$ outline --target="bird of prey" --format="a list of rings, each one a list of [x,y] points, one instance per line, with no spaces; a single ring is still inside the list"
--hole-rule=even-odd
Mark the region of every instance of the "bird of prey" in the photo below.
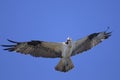
[[[88,50],[95,46],[99,43],[103,41],[103,40],[109,38],[107,37],[111,36],[111,32],[103,31],[101,32],[93,33],[87,36],[82,38],[75,41],[73,41],[68,37],[66,41],[64,42],[49,42],[43,41],[33,40],[26,42],[18,42],[10,40],[7,41],[14,43],[12,44],[14,45],[2,45],[3,47],[7,47],[3,50],[7,50],[11,52],[14,51],[22,54],[26,54],[26,55],[28,54],[35,57],[53,58],[60,58],[60,60],[56,66],[55,67],[55,68],[57,71],[66,72],[72,69],[74,66],[70,58],[70,57],[83,52]]]

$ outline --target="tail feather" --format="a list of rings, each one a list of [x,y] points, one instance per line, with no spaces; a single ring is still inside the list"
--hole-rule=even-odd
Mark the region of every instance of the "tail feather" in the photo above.
[[[55,68],[57,71],[66,72],[73,68],[74,66],[72,63],[71,59],[69,58],[61,58],[59,62],[56,66]]]

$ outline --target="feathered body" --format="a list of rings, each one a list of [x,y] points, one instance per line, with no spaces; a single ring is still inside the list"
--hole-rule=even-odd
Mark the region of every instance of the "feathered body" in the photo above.
[[[5,50],[18,52],[24,54],[29,54],[36,57],[54,58],[60,58],[60,60],[56,66],[55,68],[57,71],[66,72],[73,68],[74,66],[71,61],[70,57],[82,52],[90,49],[95,46],[101,42],[105,39],[107,39],[110,35],[111,37],[111,32],[109,32],[103,31],[105,32],[100,32],[91,34],[83,38],[79,39],[75,41],[73,41],[69,38],[68,37],[66,42],[50,42],[40,41],[34,40],[26,42],[16,42],[11,40],[7,40],[13,43],[15,44],[13,45],[1,45],[4,47],[8,47],[3,50]]]

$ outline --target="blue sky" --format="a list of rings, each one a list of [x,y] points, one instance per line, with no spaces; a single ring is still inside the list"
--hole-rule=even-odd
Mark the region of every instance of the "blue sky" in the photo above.
[[[17,41],[41,40],[48,41],[56,42],[60,42],[65,41],[68,36],[75,40],[88,35],[89,34],[96,32],[103,31],[108,27],[106,26],[110,26],[110,31],[113,31],[112,36],[108,39],[103,42],[90,50],[81,54],[72,57],[72,61],[73,61],[75,67],[73,69],[66,73],[62,73],[54,70],[54,66],[58,63],[59,59],[57,58],[55,59],[37,58],[20,54],[13,52],[9,53],[11,52],[3,51],[1,46],[0,49],[0,80],[120,80],[120,55],[119,44],[120,38],[119,34],[120,30],[120,0],[0,0],[0,44],[11,44],[5,40],[7,39],[11,39]]]

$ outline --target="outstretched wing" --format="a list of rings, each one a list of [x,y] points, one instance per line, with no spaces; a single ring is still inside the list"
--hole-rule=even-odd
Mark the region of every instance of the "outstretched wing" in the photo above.
[[[43,57],[52,58],[61,57],[62,52],[61,54],[62,50],[62,43],[49,42],[39,41],[34,40],[27,42],[17,42],[10,40],[7,41],[14,43],[14,45],[1,45],[4,47],[8,47],[3,50],[7,50],[11,52],[13,51],[18,52],[24,54],[29,54],[36,57]]]
[[[87,36],[74,42],[74,46],[72,54],[72,56],[76,54],[80,53],[89,49],[90,49],[95,46],[101,42],[105,39],[107,39],[110,35],[111,37],[111,32],[106,33],[108,32],[97,32],[99,33],[94,33]]]

